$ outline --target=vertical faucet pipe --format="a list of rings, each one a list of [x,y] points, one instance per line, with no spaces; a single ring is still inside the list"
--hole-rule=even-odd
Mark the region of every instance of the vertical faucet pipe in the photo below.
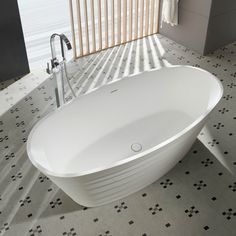
[[[60,77],[54,73],[53,74],[54,78],[57,82],[58,87],[57,91],[59,100],[58,98],[60,104],[64,104],[65,103],[64,86],[64,75],[73,96],[76,97],[75,93],[70,83],[67,71],[66,60],[65,56],[64,43],[69,51],[72,47],[69,40],[68,39],[64,34],[59,34],[55,33],[53,34],[52,34],[50,39],[50,43],[52,58],[51,63],[53,68],[60,66],[59,73],[60,73]],[[59,63],[56,56],[55,41],[56,36],[59,37],[60,41],[61,50],[62,62]]]

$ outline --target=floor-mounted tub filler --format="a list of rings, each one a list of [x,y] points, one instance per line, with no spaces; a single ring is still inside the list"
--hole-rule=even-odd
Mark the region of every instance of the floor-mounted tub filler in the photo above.
[[[37,168],[46,175],[76,202],[82,205],[91,207],[105,204],[124,197],[137,191],[152,183],[165,174],[183,158],[193,144],[204,125],[209,114],[221,98],[223,91],[221,84],[213,75],[201,69],[185,66],[176,66],[157,70],[153,70],[127,77],[97,89],[90,93],[77,98],[71,103],[53,112],[38,122],[29,135],[27,146],[27,151],[30,159]]]

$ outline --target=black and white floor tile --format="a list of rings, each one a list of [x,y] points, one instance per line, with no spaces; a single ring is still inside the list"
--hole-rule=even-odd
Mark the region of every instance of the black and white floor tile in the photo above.
[[[34,236],[73,236],[174,236],[190,235],[231,236],[236,235],[236,103],[236,42],[226,46],[207,56],[202,56],[160,35],[155,35],[144,39],[104,51],[69,63],[71,81],[78,95],[85,94],[95,87],[101,86],[111,81],[124,76],[153,68],[158,68],[178,64],[191,65],[205,69],[216,75],[222,82],[224,89],[224,97],[211,115],[205,127],[189,153],[170,172],[148,187],[126,198],[101,207],[93,208],[86,208],[75,203],[45,176],[33,167],[27,157],[25,146],[29,132],[33,126],[38,120],[56,107],[54,96],[55,81],[49,77],[31,92],[16,90],[23,96],[5,111],[0,118],[0,222],[0,235],[19,236],[25,235]],[[1,91],[1,104],[4,99],[8,99],[8,94],[4,94],[5,89]],[[67,100],[73,99],[68,91]]]
[[[0,83],[0,99],[1,103],[0,110],[0,116],[6,112],[17,103],[21,101],[25,96],[31,92],[48,78],[48,74],[45,72],[41,70],[35,70],[32,74],[32,72],[21,78],[13,79],[5,81]]]

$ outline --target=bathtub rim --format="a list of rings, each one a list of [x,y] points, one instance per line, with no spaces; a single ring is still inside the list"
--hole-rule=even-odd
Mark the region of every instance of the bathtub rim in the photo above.
[[[44,167],[40,164],[33,158],[33,154],[31,152],[31,148],[30,148],[32,137],[35,131],[40,124],[50,116],[62,109],[64,107],[61,107],[51,112],[44,117],[35,124],[30,132],[28,137],[26,146],[27,154],[30,160],[35,167],[45,174],[50,176],[67,178],[68,177],[80,177],[89,175],[104,171],[127,163],[147,155],[160,149],[169,144],[173,142],[185,134],[200,123],[203,119],[204,120],[220,101],[223,95],[224,90],[222,84],[216,76],[204,69],[192,66],[184,65],[173,65],[175,66],[163,67],[158,69],[156,68],[137,73],[119,78],[106,84],[90,90],[88,93],[82,95],[80,96],[85,96],[103,87],[120,81],[123,79],[133,77],[141,74],[164,69],[172,68],[176,68],[183,67],[201,71],[205,73],[210,75],[219,85],[220,93],[219,98],[201,115],[193,122],[185,128],[179,132],[174,135],[173,137],[169,138],[155,146],[139,153],[133,155],[122,160],[116,161],[112,164],[106,166],[94,168],[90,170],[68,173],[61,173],[50,170]],[[81,98],[79,96],[77,99]]]

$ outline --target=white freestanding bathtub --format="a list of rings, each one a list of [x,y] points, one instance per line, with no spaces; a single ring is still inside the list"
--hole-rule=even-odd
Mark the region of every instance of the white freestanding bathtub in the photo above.
[[[184,66],[176,66],[157,70],[153,70],[124,78],[95,90],[76,99],[71,103],[53,112],[36,124],[29,136],[27,144],[27,152],[32,163],[55,183],[75,201],[84,206],[99,206],[124,197],[135,192],[152,183],[165,174],[187,153],[203,126],[208,115],[220,100],[223,92],[221,84],[212,74],[200,69]]]

